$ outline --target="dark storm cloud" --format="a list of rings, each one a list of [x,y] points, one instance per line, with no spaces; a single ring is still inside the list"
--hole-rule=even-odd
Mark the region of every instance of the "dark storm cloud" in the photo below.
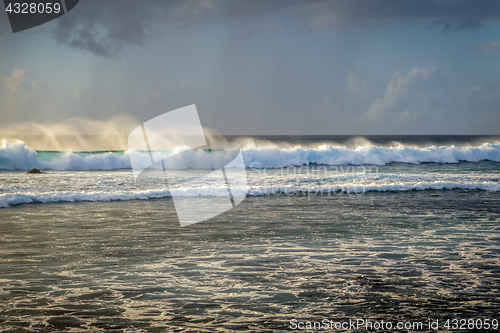
[[[348,27],[395,23],[423,23],[441,27],[445,29],[463,29],[479,27],[490,21],[496,21],[500,19],[500,2],[493,0],[478,1],[462,0],[372,0],[352,0],[348,1],[336,0],[328,0],[305,5],[302,13],[307,19],[309,24],[316,27]]]
[[[168,1],[154,0],[145,1],[129,0],[118,0],[96,1],[90,0],[79,4],[78,9],[60,18],[54,33],[58,42],[71,47],[87,51],[102,56],[115,56],[121,54],[127,45],[141,44],[147,37],[155,33],[160,25],[170,25],[181,27],[192,24],[198,21],[206,11],[212,7],[212,0],[172,0]]]
[[[110,56],[119,55],[127,45],[140,44],[149,36],[158,32],[161,27],[166,25],[180,28],[204,22],[226,23],[241,18],[254,18],[262,15],[276,13],[287,16],[300,25],[315,28],[347,28],[397,23],[414,24],[422,24],[432,27],[439,27],[446,30],[478,28],[489,22],[500,20],[500,1],[492,0],[473,1],[469,0],[335,0],[202,0],[172,0],[168,1],[154,0],[145,1],[131,0],[89,0],[79,4],[77,9],[59,19],[55,34],[57,40],[61,43],[77,49],[85,50],[101,56]]]
[[[257,15],[284,9],[289,9],[295,12],[311,26],[316,27],[337,27],[346,28],[358,26],[404,22],[409,23],[422,22],[442,27],[446,29],[458,28],[459,29],[474,28],[478,27],[489,21],[496,21],[500,19],[500,2],[495,0],[474,1],[468,0],[345,0],[255,0],[249,1],[245,0],[235,1],[228,0],[220,3],[220,17],[225,18]]]

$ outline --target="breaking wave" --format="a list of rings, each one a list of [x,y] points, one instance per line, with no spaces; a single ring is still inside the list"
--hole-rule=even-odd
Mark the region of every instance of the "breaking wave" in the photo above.
[[[369,192],[399,192],[433,190],[452,190],[456,189],[500,192],[500,184],[489,182],[421,182],[410,184],[364,184],[363,186],[354,184],[342,184],[326,186],[286,186],[267,186],[249,187],[248,196],[283,195],[305,194],[318,195],[359,194]],[[101,202],[158,199],[173,196],[169,190],[149,190],[147,191],[110,191],[90,192],[68,191],[37,193],[32,192],[0,194],[0,209],[21,204],[40,203],[77,202]],[[219,197],[227,195],[227,188],[205,188],[201,189],[194,189],[176,190],[174,195],[188,197]]]
[[[413,164],[426,163],[447,163],[491,161],[500,162],[500,144],[485,143],[479,146],[473,147],[446,146],[412,147],[401,145],[394,147],[383,147],[372,145],[360,146],[354,149],[338,146],[323,145],[316,148],[308,148],[298,147],[285,149],[276,146],[242,149],[246,167],[254,168],[300,166],[309,164],[328,165],[384,165],[392,163],[409,163]],[[9,143],[5,140],[0,147],[0,170],[25,170],[35,168],[43,170],[114,170],[131,168],[130,154],[139,154],[147,164],[150,158],[147,154],[133,151],[80,153],[74,152],[38,152],[33,150],[20,141]],[[197,154],[194,150],[187,161],[173,158],[168,159],[167,168],[178,169],[196,167],[197,161]]]

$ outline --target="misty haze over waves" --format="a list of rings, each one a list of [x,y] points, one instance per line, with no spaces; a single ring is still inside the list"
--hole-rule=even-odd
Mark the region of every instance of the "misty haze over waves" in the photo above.
[[[400,144],[392,147],[377,146],[372,144],[368,144],[350,149],[343,146],[334,146],[327,144],[322,144],[312,148],[302,145],[290,146],[271,143],[258,147],[242,147],[243,155],[246,166],[250,168],[275,168],[313,164],[322,165],[384,165],[392,163],[448,163],[490,161],[500,162],[500,143],[485,143],[475,146],[435,146],[417,147]],[[77,153],[79,152],[38,152],[28,147],[22,141],[12,142],[4,141],[0,149],[0,170],[23,170],[35,168],[46,170],[106,170],[131,169],[129,154],[139,154],[146,165],[150,159],[148,154],[142,152],[126,151]],[[166,160],[166,169],[185,169],[198,167],[197,152],[193,151],[187,158],[183,153],[183,160],[174,156]]]

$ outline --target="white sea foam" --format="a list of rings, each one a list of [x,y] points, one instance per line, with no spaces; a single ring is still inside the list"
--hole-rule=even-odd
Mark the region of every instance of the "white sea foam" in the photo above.
[[[315,149],[309,149],[298,147],[290,149],[281,149],[274,147],[244,150],[245,165],[257,168],[270,167],[276,167],[297,166],[309,164],[332,165],[383,165],[396,162],[416,164],[428,162],[441,163],[456,163],[461,161],[476,162],[485,160],[500,161],[500,145],[486,143],[476,147],[460,147],[452,146],[439,147],[435,146],[420,148],[401,145],[394,147],[380,147],[372,145],[359,146],[355,149],[349,149],[345,147],[338,147],[323,145]]]
[[[6,208],[10,206],[22,204],[37,203],[75,202],[99,202],[118,201],[141,200],[153,199],[171,197],[172,193],[176,196],[193,197],[197,196],[210,197],[219,197],[227,195],[227,188],[196,188],[176,190],[171,192],[167,190],[155,190],[139,191],[130,190],[122,191],[95,191],[91,192],[69,191],[61,191],[37,193],[33,192],[19,193],[10,193],[0,194],[0,208]]]
[[[383,165],[396,162],[416,164],[428,162],[441,163],[456,163],[461,161],[476,162],[487,160],[500,162],[500,144],[486,143],[476,147],[465,147],[449,146],[439,147],[435,146],[420,148],[401,145],[394,147],[382,147],[371,145],[360,146],[355,149],[350,149],[343,147],[324,145],[314,149],[298,147],[285,149],[276,146],[268,147],[243,149],[243,156],[247,167],[256,168],[297,166],[310,164],[331,165]],[[38,153],[19,141],[12,143],[4,141],[0,149],[0,170],[23,170],[35,168],[46,170],[108,170],[131,169],[130,154],[136,154],[139,159],[143,159],[146,167],[150,160],[149,155],[141,152],[127,151],[118,153],[114,152],[85,154],[69,152],[54,153],[48,158],[46,153]],[[194,150],[186,154],[174,156],[166,160],[166,167],[170,169],[177,169],[196,168],[199,163],[204,164],[201,155]]]
[[[70,152],[53,153],[54,157],[48,161],[44,160],[40,154],[26,146],[23,142],[19,141],[11,143],[4,141],[0,149],[0,169],[5,170],[23,170],[35,168],[45,170],[103,170],[130,169],[130,159],[128,154],[119,154],[110,152],[106,153],[82,155]]]
[[[375,183],[361,184],[355,183],[333,184],[305,184],[297,186],[291,185],[252,186],[249,191],[249,196],[282,195],[291,195],[299,193],[304,193],[314,195],[362,194],[368,192],[400,192],[430,190],[450,190],[454,189],[471,190],[478,190],[500,192],[500,184],[492,182],[463,182],[441,181],[422,181],[414,183]],[[164,190],[155,190],[141,191],[129,190],[119,191],[97,191],[91,192],[69,191],[41,192],[43,193],[29,192],[5,193],[0,195],[0,208],[6,208],[13,205],[36,203],[79,202],[97,202],[143,200],[171,197],[171,192]],[[199,196],[206,197],[218,197],[227,195],[227,188],[191,188],[172,191],[175,196],[195,197]]]

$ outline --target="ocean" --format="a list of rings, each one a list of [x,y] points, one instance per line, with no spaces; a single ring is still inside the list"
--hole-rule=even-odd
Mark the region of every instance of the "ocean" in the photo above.
[[[218,138],[239,144],[246,167],[248,194],[244,201],[232,209],[206,221],[183,227],[179,225],[171,193],[161,182],[138,186],[131,171],[130,154],[148,155],[141,152],[115,151],[58,151],[34,150],[22,141],[4,141],[0,149],[0,328],[6,332],[234,332],[238,331],[283,332],[312,327],[310,331],[337,330],[335,325],[359,320],[364,325],[356,331],[396,330],[400,332],[435,331],[429,324],[437,323],[440,332],[475,331],[489,323],[491,331],[500,328],[500,136],[298,136],[230,137]],[[165,165],[174,181],[181,180],[199,164],[199,151],[192,151],[187,159],[169,158]],[[208,181],[178,187],[174,195],[206,199],[225,192]],[[32,168],[43,170],[44,174],[25,174]],[[382,321],[392,324],[392,329],[380,327]],[[350,325],[343,331],[355,331]]]

